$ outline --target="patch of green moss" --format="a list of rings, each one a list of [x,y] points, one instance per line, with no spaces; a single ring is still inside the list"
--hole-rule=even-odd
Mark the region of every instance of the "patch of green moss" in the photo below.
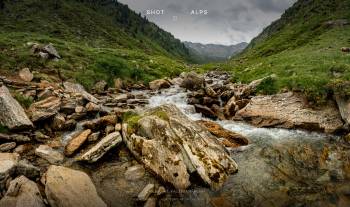
[[[14,96],[15,99],[19,102],[21,106],[27,109],[28,108],[32,105],[33,101],[34,101],[32,97],[28,97],[23,95],[24,94],[16,93]]]
[[[161,110],[157,111],[156,111],[151,114],[155,116],[156,116],[165,121],[169,121],[169,117],[167,113],[163,111],[159,111]]]
[[[124,123],[128,124],[128,134],[136,133],[135,132],[136,128],[137,130],[139,120],[142,118],[141,116],[134,112],[127,112],[125,113],[124,113],[122,118],[123,122]]]

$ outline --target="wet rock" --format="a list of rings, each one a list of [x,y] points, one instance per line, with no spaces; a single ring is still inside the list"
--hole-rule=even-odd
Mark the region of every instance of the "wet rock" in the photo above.
[[[37,149],[36,147],[35,154],[38,156],[46,160],[50,163],[52,164],[56,164],[60,163],[64,160],[64,156],[59,152],[46,145],[40,145]]]
[[[66,120],[64,116],[61,114],[56,114],[53,119],[52,123],[51,128],[58,131],[63,130],[65,127]]]
[[[22,154],[26,153],[33,149],[33,148],[32,144],[24,144],[17,146],[14,150],[13,152],[15,153]]]
[[[19,76],[23,81],[30,82],[32,81],[34,76],[33,75],[30,71],[29,68],[25,68],[23,69],[19,72]]]
[[[36,183],[30,180],[24,176],[20,176],[10,182],[10,185],[5,195],[0,201],[0,206],[7,207],[19,207],[23,206],[28,207],[44,207],[46,206],[41,195],[37,185]]]
[[[90,142],[94,142],[98,140],[100,136],[101,133],[99,132],[95,132],[97,133],[91,133],[93,134],[89,135],[88,140]]]
[[[92,95],[87,92],[82,85],[78,84],[76,84],[68,82],[64,82],[64,85],[63,83],[66,92],[75,94],[78,93],[82,95],[85,99],[91,102],[96,104],[99,103],[99,100]]]
[[[340,129],[343,124],[338,110],[334,105],[330,105],[316,110],[316,109],[307,108],[304,103],[304,99],[296,94],[290,93],[284,93],[271,96],[259,96],[252,98],[250,103],[243,109],[236,113],[237,115],[242,117],[246,120],[259,127],[270,127],[293,128],[302,128],[302,129],[323,131],[327,133],[333,133]]]
[[[101,158],[106,152],[115,146],[122,142],[122,140],[121,136],[119,132],[115,132],[108,135],[102,139],[94,146],[82,155],[79,159],[80,160],[82,160],[90,162],[95,162]]]
[[[209,121],[199,120],[201,121],[197,121],[197,123],[206,128],[211,133],[215,136],[219,138],[223,138],[227,140],[235,146],[235,147],[247,145],[249,144],[249,139],[239,134],[225,129],[215,122]]]
[[[126,94],[121,94],[113,96],[113,101],[116,102],[126,102],[128,99],[128,95]]]
[[[147,185],[146,185],[144,189],[138,194],[138,200],[142,201],[146,201],[153,192],[154,194],[155,188],[154,184],[149,184]]]
[[[40,131],[35,131],[35,140],[36,140],[40,142],[45,142],[51,139],[50,138],[50,137],[44,134]]]
[[[11,95],[8,89],[4,86],[3,86],[1,87],[0,88],[0,124],[7,127],[12,130],[19,129],[24,129],[33,127],[32,123],[28,118],[26,114],[21,106]]]
[[[39,177],[40,175],[40,169],[31,164],[29,161],[25,160],[20,160],[17,165],[16,168],[16,174],[19,175],[23,175],[27,177],[27,178],[34,179]]]
[[[45,174],[43,179],[45,187],[45,192],[48,201],[51,206],[64,207],[69,207],[73,206],[80,207],[88,207],[92,206],[97,207],[105,207],[107,206],[99,196],[96,191],[95,187],[87,174],[83,172],[59,166],[50,166]]]
[[[53,96],[54,97],[50,97],[43,100],[35,103],[31,105],[28,111],[29,111],[30,117],[33,122],[42,121],[50,118],[57,114],[60,109],[61,103],[61,99]]]
[[[199,113],[203,114],[203,116],[213,119],[216,119],[217,117],[217,116],[209,107],[200,105],[198,104],[196,104],[195,106],[194,104],[196,112]]]
[[[105,93],[106,90],[108,86],[107,82],[103,80],[102,80],[98,82],[97,82],[94,87],[95,88],[93,88],[96,93],[99,94]]]
[[[143,166],[141,165],[133,165],[135,166],[128,167],[127,171],[125,173],[125,177],[126,179],[131,181],[141,179],[145,174],[145,170]]]
[[[49,54],[50,57],[51,55],[51,57],[60,59],[61,57],[58,53],[54,46],[52,46],[54,45],[50,43],[46,45],[42,48],[42,52]]]
[[[89,121],[84,123],[83,126],[85,128],[92,129],[96,129],[109,125],[115,125],[117,122],[117,116],[115,115],[108,115]]]
[[[115,126],[111,125],[107,125],[109,126],[106,126],[105,130],[105,134],[109,134],[115,131]]]
[[[15,148],[16,147],[16,143],[14,142],[8,142],[10,143],[6,143],[0,144],[0,152],[7,152]]]
[[[160,80],[155,80],[149,83],[149,86],[151,90],[157,90],[167,88],[168,88],[172,85],[169,83],[170,82],[164,79],[158,79]]]
[[[84,131],[77,136],[70,140],[68,144],[67,144],[65,148],[65,152],[64,152],[66,156],[70,156],[78,149],[79,149],[82,144],[87,140],[89,135],[91,134],[91,131],[92,130],[88,129]]]
[[[5,187],[7,179],[15,173],[16,167],[19,160],[19,155],[16,153],[0,153],[0,189],[5,189]]]
[[[182,74],[183,78],[182,82],[180,86],[189,90],[196,90],[200,89],[204,87],[205,80],[203,76],[199,75],[194,72],[192,72],[188,73]]]
[[[237,171],[237,165],[230,157],[224,148],[210,132],[196,123],[190,120],[174,105],[164,105],[147,111],[139,116],[132,117],[125,121],[123,128],[123,139],[129,149],[137,159],[143,163],[147,169],[151,170],[166,182],[170,183],[179,189],[185,189],[190,186],[190,173],[197,172],[202,180],[214,189],[219,188],[224,182],[229,174]]]
[[[217,93],[214,91],[212,87],[208,86],[206,86],[205,89],[206,94],[211,97],[214,98],[218,97],[217,96]]]

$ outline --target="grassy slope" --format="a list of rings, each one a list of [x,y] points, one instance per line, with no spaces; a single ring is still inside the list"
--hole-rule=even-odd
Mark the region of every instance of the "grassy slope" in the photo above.
[[[248,49],[239,56],[224,64],[218,66],[233,72],[237,81],[248,82],[272,74],[276,74],[278,78],[274,81],[269,81],[261,91],[263,93],[275,93],[283,89],[296,90],[304,92],[311,100],[318,101],[324,100],[336,90],[340,89],[340,92],[350,93],[350,88],[348,82],[350,79],[350,54],[342,53],[340,47],[350,47],[350,26],[326,26],[324,23],[329,20],[346,19],[350,21],[350,0],[332,0],[328,1],[318,0],[303,0],[297,2],[292,8],[288,9],[281,19],[275,22],[270,26],[249,45]],[[217,65],[205,65],[205,70],[216,66]]]
[[[146,82],[150,80],[164,76],[173,76],[188,68],[184,63],[188,53],[181,43],[168,33],[160,29],[155,25],[143,19],[123,5],[109,1],[99,1],[103,3],[109,2],[106,6],[94,3],[82,3],[75,0],[60,0],[57,8],[54,1],[34,0],[22,0],[20,1],[6,1],[5,8],[0,14],[0,68],[2,73],[11,72],[27,67],[39,71],[55,71],[60,70],[63,75],[68,78],[74,78],[88,87],[92,86],[95,81],[102,79],[112,83],[114,78],[119,77],[129,80],[141,80]],[[30,54],[29,48],[24,44],[28,42],[53,43],[63,58],[59,62],[44,61]]]

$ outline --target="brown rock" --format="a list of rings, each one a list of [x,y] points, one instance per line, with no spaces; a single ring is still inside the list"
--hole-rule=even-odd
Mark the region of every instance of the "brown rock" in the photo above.
[[[194,72],[192,72],[188,73],[182,74],[183,78],[182,82],[180,86],[189,90],[196,90],[200,89],[204,87],[205,80],[203,76],[199,75]]]
[[[30,72],[29,68],[25,68],[23,69],[19,72],[19,76],[23,81],[30,82],[32,81],[34,77],[32,73]]]
[[[197,104],[193,105],[195,106],[195,109],[197,113],[201,113],[204,116],[212,119],[216,119],[217,117],[217,115],[209,108],[208,107]]]
[[[118,90],[122,89],[123,87],[123,81],[119,78],[117,79],[115,79],[114,82],[114,87]]]
[[[48,201],[51,206],[60,207],[100,207],[105,207],[107,206],[99,196],[94,185],[89,177],[86,173],[79,171],[59,166],[50,166],[46,173],[42,179],[45,185],[45,192]]]
[[[113,125],[114,126],[117,122],[117,116],[115,115],[108,115],[100,118],[95,119],[91,121],[84,123],[83,127],[91,129],[94,129],[109,125]]]
[[[150,89],[153,90],[157,90],[165,88],[168,88],[172,85],[169,83],[170,82],[164,79],[158,79],[160,80],[155,80],[149,83]]]
[[[16,143],[14,142],[8,142],[10,143],[6,143],[0,144],[0,152],[6,152],[11,150],[15,148],[16,147]]]
[[[46,145],[40,145],[37,149],[36,147],[35,154],[38,156],[46,160],[50,163],[52,164],[56,164],[60,163],[64,160],[64,156],[59,152]]]
[[[52,96],[41,101],[35,103],[30,106],[29,110],[28,110],[32,121],[36,122],[37,121],[42,121],[52,117],[56,114],[57,114],[60,109],[61,103],[61,99],[57,97]]]
[[[203,126],[208,129],[210,133],[219,138],[223,138],[227,140],[235,146],[235,147],[247,145],[249,144],[249,139],[239,134],[225,129],[215,122],[209,121],[199,120],[201,121],[197,121],[197,123]]]
[[[343,124],[340,114],[336,106],[332,104],[318,109],[312,109],[305,106],[305,102],[303,97],[292,93],[285,93],[269,96],[259,96],[252,98],[250,103],[236,114],[255,125],[259,127],[270,127],[293,128],[298,128],[317,131],[323,131],[327,133],[333,133],[342,128]]]
[[[30,180],[24,176],[21,176],[11,181],[8,189],[5,195],[5,197],[0,200],[0,206],[7,207],[45,207],[46,205],[44,204],[42,196],[36,183]]]
[[[77,136],[75,137],[71,140],[69,142],[66,146],[65,149],[65,155],[70,156],[87,140],[89,135],[91,134],[91,131],[92,130],[88,129],[84,131]]]
[[[108,88],[108,85],[106,81],[102,80],[98,82],[97,82],[94,87],[94,91],[99,94],[105,93],[107,88]]]

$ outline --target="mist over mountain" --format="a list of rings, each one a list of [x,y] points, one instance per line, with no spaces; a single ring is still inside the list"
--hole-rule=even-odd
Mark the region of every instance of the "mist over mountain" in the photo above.
[[[249,43],[243,42],[235,45],[231,45],[209,44],[205,44],[188,42],[184,42],[184,43],[189,50],[191,55],[195,58],[195,61],[199,63],[218,62],[227,60],[244,50],[248,44]]]

